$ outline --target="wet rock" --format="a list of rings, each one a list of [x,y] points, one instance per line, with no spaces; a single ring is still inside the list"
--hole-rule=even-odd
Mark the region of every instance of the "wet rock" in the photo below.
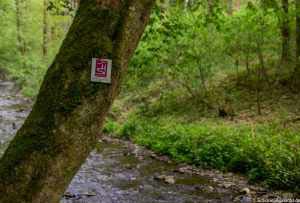
[[[124,167],[125,168],[129,170],[133,169],[133,166],[130,164],[125,164]]]
[[[15,122],[13,122],[12,125],[12,129],[15,129],[13,130],[17,129],[17,126]]]
[[[251,192],[249,188],[244,188],[240,190],[240,193],[246,195],[250,195]]]
[[[83,196],[91,197],[92,196],[96,196],[97,194],[93,191],[83,191],[85,192],[81,192],[80,195]]]
[[[92,193],[87,194],[87,196],[96,196],[96,193],[94,192],[90,192]]]
[[[210,193],[214,192],[215,188],[214,190],[214,187],[210,186],[205,187],[203,188],[203,192]]]
[[[234,187],[234,184],[230,182],[225,182],[218,185],[220,185],[220,186],[227,189],[232,187],[233,185]]]
[[[193,173],[193,168],[190,166],[183,166],[185,167],[181,167],[174,170],[174,172],[176,172],[184,174],[184,173],[191,174]]]
[[[233,201],[235,203],[252,203],[253,201],[252,197],[248,195],[240,195],[236,197],[235,197]]]
[[[293,199],[294,197],[295,196],[291,193],[283,193],[282,196],[283,199]]]
[[[243,196],[241,200],[241,203],[252,203],[253,202],[251,196]]]
[[[76,195],[72,193],[68,192],[66,192],[63,196],[65,199],[69,199],[76,198]]]
[[[158,176],[154,176],[154,179],[157,180],[162,181],[168,184],[175,184],[176,180],[175,182],[175,177],[174,176],[160,175]]]
[[[175,180],[174,176],[166,176],[165,178],[165,182],[169,184],[175,184],[176,181]]]
[[[155,188],[151,185],[147,184],[143,185],[140,185],[139,188],[140,190],[153,191],[154,189]]]

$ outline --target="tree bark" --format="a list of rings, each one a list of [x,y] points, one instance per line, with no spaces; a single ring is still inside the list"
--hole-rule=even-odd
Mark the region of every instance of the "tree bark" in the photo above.
[[[128,62],[135,49],[147,23],[154,0],[86,0],[81,2],[73,23],[65,40],[53,63],[48,70],[36,101],[30,114],[3,156],[0,162],[0,203],[57,203],[73,177],[94,147],[100,133],[106,115],[114,99],[119,91],[120,82],[127,68]],[[113,62],[112,79],[112,84],[90,83],[91,61],[93,57],[111,58]]]

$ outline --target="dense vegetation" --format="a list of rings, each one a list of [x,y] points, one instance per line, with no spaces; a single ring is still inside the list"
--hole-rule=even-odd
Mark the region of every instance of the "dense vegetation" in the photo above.
[[[253,181],[261,181],[268,185],[279,188],[299,190],[300,180],[300,153],[299,115],[300,109],[299,27],[296,20],[298,1],[281,1],[277,0],[257,1],[252,0],[218,1],[197,1],[160,1],[155,8],[149,25],[130,64],[129,73],[125,79],[122,93],[112,109],[105,128],[105,132],[127,138],[161,153],[169,155],[177,160],[205,167],[245,173]],[[47,66],[55,54],[72,18],[75,6],[66,1],[49,1],[41,2],[32,0],[30,4],[25,1],[17,1],[0,0],[0,17],[0,68],[21,85],[24,94],[34,98],[43,75]]]
[[[0,0],[0,7],[0,72],[9,72],[11,78],[15,79],[22,88],[24,95],[32,97],[37,94],[41,82],[47,68],[53,59],[70,24],[74,11],[71,4],[66,1],[60,1],[60,0],[48,2],[48,0],[42,1],[35,0],[29,1],[17,0],[13,1],[7,0]]]

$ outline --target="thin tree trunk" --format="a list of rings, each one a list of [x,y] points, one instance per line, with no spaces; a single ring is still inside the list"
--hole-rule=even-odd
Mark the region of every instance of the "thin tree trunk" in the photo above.
[[[227,0],[227,13],[230,15],[234,14],[233,13],[233,0]]]
[[[147,23],[154,0],[126,0],[122,1],[110,0],[103,1],[97,0],[86,0],[81,2],[73,23],[59,53],[47,72],[35,104],[29,116],[6,151],[0,162],[0,203],[58,203],[63,193],[79,168],[94,147],[102,128],[104,120],[114,99],[118,94],[121,79],[126,71],[128,63],[135,49]],[[112,59],[113,63],[112,78],[112,84],[90,83],[91,63],[93,57],[100,57]]]
[[[300,74],[300,2],[299,0],[295,0],[296,10],[296,72],[299,77]]]
[[[213,15],[214,11],[214,7],[215,3],[213,2],[216,0],[207,0],[208,11],[208,15],[210,16]]]
[[[289,52],[290,46],[289,48],[290,40],[290,35],[289,16],[289,0],[282,0],[282,12],[283,10],[282,19],[281,31],[282,39],[282,45],[281,64],[281,68],[285,68],[283,66],[289,65],[288,64],[290,57]]]
[[[256,91],[256,99],[257,109],[257,113],[259,116],[262,115],[261,104],[261,97],[259,84],[257,84]]]
[[[257,55],[259,63],[260,75],[260,79],[261,81],[264,80],[269,83],[269,80],[265,64],[265,62],[262,48],[261,47],[260,43],[257,43]]]
[[[189,0],[185,0],[184,5],[185,9],[187,9],[189,5]]]
[[[235,10],[238,11],[240,10],[241,6],[241,0],[236,0],[235,6]]]
[[[43,50],[43,55],[44,59],[47,59],[48,54],[48,50],[49,34],[49,24],[48,9],[47,11],[48,7],[48,0],[43,0],[44,7],[43,8],[43,48],[42,46]]]
[[[249,47],[246,52],[246,64],[247,76],[250,76],[251,71],[250,70],[250,54]]]
[[[23,18],[22,11],[22,0],[15,0],[16,12],[16,23],[17,41],[17,45],[19,52],[22,57],[24,57],[26,52],[25,43],[22,30],[22,16]]]

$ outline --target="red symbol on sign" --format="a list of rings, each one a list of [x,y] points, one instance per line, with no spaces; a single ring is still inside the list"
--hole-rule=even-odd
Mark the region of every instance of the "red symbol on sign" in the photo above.
[[[100,60],[102,59],[98,59],[96,60],[96,64],[95,75],[98,77],[107,77],[108,62],[106,61]]]

